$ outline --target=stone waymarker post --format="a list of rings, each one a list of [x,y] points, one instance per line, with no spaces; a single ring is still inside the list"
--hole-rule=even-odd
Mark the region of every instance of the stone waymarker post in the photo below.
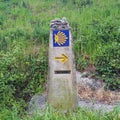
[[[77,94],[76,81],[76,77],[74,61],[74,56],[72,46],[72,40],[71,29],[68,23],[64,17],[62,20],[58,19],[52,20],[50,26],[50,31],[49,50],[49,68],[48,87],[48,104],[52,105],[55,108],[63,110],[67,110],[73,108],[75,108],[77,104]]]

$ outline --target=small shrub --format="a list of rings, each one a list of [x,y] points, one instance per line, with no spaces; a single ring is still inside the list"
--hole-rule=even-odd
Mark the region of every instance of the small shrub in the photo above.
[[[42,48],[40,49],[42,53],[43,54],[39,54],[39,52],[35,53],[34,52],[28,55],[26,55],[26,51],[25,53],[26,47],[25,42],[21,41],[20,42],[16,41],[15,40],[7,52],[5,54],[2,50],[0,53],[0,89],[0,109],[1,111],[3,107],[10,108],[13,106],[13,103],[16,103],[23,108],[27,107],[26,106],[26,102],[27,102],[30,100],[31,96],[35,94],[37,92],[41,92],[42,89],[39,88],[43,88],[45,82],[47,71],[46,72],[47,63],[47,57],[42,55],[46,53],[45,52],[44,48],[42,52]]]
[[[119,91],[120,89],[120,59],[119,61],[120,55],[120,45],[118,43],[114,43],[114,42],[111,44],[115,44],[111,46],[111,45],[106,46],[103,51],[102,55],[97,57],[98,62],[97,65],[97,71],[99,74],[100,75],[101,75],[103,79],[107,84],[107,86],[106,87],[112,90],[118,89]]]

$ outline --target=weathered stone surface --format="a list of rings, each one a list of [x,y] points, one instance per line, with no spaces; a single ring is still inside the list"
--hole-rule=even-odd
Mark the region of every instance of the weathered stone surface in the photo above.
[[[49,68],[48,87],[48,95],[47,99],[49,104],[58,109],[67,110],[73,108],[75,108],[77,105],[77,95],[76,76],[75,71],[74,56],[72,46],[72,37],[70,28],[68,23],[66,20],[66,18],[61,19],[63,20],[58,19],[52,20],[50,26],[51,27],[50,32],[49,51]],[[60,40],[60,43],[57,40],[59,40],[59,38],[56,38],[56,42],[52,39],[56,36],[61,38],[60,39],[63,37],[67,41]],[[55,30],[59,31],[55,34],[54,34],[53,30]],[[67,31],[68,37],[65,32],[61,30],[67,30]],[[65,45],[66,41],[70,42],[66,44]],[[56,44],[54,47],[54,41]],[[57,36],[58,32],[60,34]],[[58,42],[58,44],[56,43]],[[59,36],[60,35],[62,36]]]
[[[98,100],[94,101],[92,99],[90,100],[85,99],[83,100],[84,99],[80,100],[82,99],[78,96],[78,107],[84,108],[86,107],[91,109],[100,110],[104,112],[109,112],[113,110],[115,106],[116,107],[119,107],[120,109],[120,102],[119,100],[114,102],[114,104],[108,104],[102,103],[99,101]],[[32,114],[33,113],[37,111],[38,113],[42,110],[40,109],[45,109],[47,106],[46,102],[47,100],[46,101],[47,97],[45,93],[41,95],[34,95],[31,100],[28,107],[28,112]],[[81,84],[86,87],[89,87],[89,84],[92,84],[92,79],[91,79],[84,77],[83,76],[87,73],[83,73],[76,71],[76,76],[77,80],[76,78],[77,86],[79,86]],[[102,87],[101,83],[98,88],[99,89],[104,86],[104,83]],[[59,95],[58,96],[59,98]]]
[[[89,74],[87,72],[81,73],[77,71],[76,74],[76,79],[78,84],[87,88],[89,88],[93,90],[96,90],[104,87],[105,85],[105,83],[99,80],[91,79],[93,78],[83,77],[87,75],[85,74]]]
[[[84,108],[88,108],[94,110],[99,110],[104,112],[108,112],[112,111],[115,107],[119,107],[120,109],[120,103],[116,103],[115,105],[111,105],[105,104],[98,102],[92,102],[84,100],[85,101],[78,99],[78,107]],[[35,112],[39,113],[39,112],[47,107],[46,100],[46,95],[37,95],[33,96],[33,97],[30,102],[28,108],[28,112],[31,114],[35,113],[33,112],[37,113]]]
[[[37,111],[41,111],[40,110],[45,108],[46,106],[46,95],[45,94],[39,95],[35,94],[37,95],[34,95],[29,103],[28,108],[28,112],[32,114],[33,113]]]
[[[65,29],[71,29],[71,28],[66,20],[66,18],[64,16],[61,21],[59,18],[58,18],[54,20],[52,20],[50,24],[50,28],[53,29],[61,30],[62,28],[62,30]]]

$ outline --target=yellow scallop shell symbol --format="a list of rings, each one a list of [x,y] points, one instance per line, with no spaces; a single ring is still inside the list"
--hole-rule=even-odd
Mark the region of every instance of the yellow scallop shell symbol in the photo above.
[[[59,46],[64,44],[66,42],[67,38],[65,34],[63,32],[59,31],[56,35],[55,33],[55,44],[56,42]]]

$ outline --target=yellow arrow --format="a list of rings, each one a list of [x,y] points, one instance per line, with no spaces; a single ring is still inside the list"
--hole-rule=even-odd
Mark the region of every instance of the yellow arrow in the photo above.
[[[55,60],[59,60],[60,61],[64,64],[68,59],[68,57],[66,55],[62,54],[61,57],[55,57]]]

